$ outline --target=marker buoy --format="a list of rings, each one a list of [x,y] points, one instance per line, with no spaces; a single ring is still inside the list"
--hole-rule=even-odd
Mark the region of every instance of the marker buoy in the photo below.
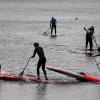
[[[75,20],[78,20],[78,17],[75,17]]]

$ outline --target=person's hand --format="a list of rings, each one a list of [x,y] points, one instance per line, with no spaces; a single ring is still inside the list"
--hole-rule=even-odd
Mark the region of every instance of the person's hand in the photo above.
[[[32,58],[33,58],[33,56],[29,57]]]
[[[96,37],[94,36],[90,37],[93,39]]]

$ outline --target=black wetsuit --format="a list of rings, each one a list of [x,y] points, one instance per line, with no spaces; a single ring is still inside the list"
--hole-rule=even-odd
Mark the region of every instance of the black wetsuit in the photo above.
[[[86,49],[88,45],[88,41],[90,45],[90,50],[92,50],[93,44],[92,40],[93,32],[92,31],[88,31],[86,34]]]
[[[40,71],[39,70],[42,64],[42,69],[44,73],[46,79],[47,81],[47,75],[45,70],[46,58],[44,54],[43,48],[42,47],[38,47],[36,48],[35,48],[32,58],[35,57],[36,53],[38,54],[39,58],[39,60],[37,64],[37,74],[39,78],[40,74]]]

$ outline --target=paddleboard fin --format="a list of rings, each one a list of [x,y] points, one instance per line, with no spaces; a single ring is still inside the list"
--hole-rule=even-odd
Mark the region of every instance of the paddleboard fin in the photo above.
[[[75,79],[81,82],[88,82],[88,80],[80,78],[77,78]],[[79,72],[79,74],[83,75],[87,75],[83,72]]]

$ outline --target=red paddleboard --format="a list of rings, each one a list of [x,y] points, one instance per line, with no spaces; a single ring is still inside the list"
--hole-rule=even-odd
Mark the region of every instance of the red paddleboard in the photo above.
[[[2,80],[15,81],[22,81],[27,82],[40,83],[49,83],[53,84],[60,83],[65,83],[67,81],[57,80],[40,80],[35,77],[31,78],[23,78],[25,77],[21,78],[16,76],[14,76],[4,71],[1,71],[0,69],[0,79]]]
[[[49,66],[46,67],[46,68],[52,71],[57,72],[62,74],[67,75],[71,77],[78,79],[76,80],[85,81],[89,81],[96,82],[100,82],[100,78],[97,78],[83,74],[80,74],[80,73],[69,70],[68,70],[61,68]]]
[[[96,82],[100,82],[100,78],[96,78],[91,76],[85,75],[83,75],[84,78],[89,81]]]

